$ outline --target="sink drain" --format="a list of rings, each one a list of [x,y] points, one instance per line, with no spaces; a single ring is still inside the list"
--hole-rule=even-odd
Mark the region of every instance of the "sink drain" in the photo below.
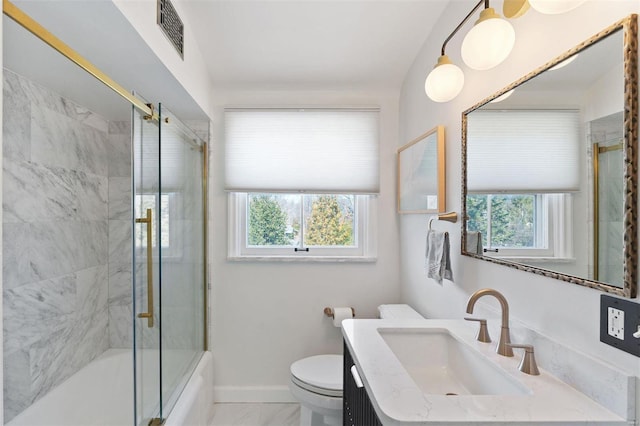
[[[444,395],[449,396],[458,396],[458,394],[457,393],[449,392]]]

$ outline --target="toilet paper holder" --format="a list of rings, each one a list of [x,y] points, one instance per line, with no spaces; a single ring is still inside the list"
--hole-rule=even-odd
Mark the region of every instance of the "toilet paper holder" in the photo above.
[[[332,308],[330,307],[325,307],[324,309],[324,313],[327,317],[334,318],[334,312]],[[351,307],[352,315],[354,318],[355,316],[355,311],[353,307]]]

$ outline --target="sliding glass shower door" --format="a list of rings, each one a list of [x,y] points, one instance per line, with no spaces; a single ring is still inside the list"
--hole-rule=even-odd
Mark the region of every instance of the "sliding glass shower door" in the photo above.
[[[132,274],[133,310],[133,340],[135,387],[135,425],[150,425],[153,419],[161,419],[163,415],[161,392],[161,323],[159,302],[161,279],[162,232],[161,225],[162,207],[160,192],[160,122],[134,108],[132,132],[133,158],[132,200],[133,206],[133,270]]]
[[[205,348],[205,296],[204,261],[205,227],[203,202],[204,173],[203,164],[206,146],[196,134],[161,104],[159,108],[161,117],[160,124],[161,133],[160,144],[160,192],[159,196],[161,240],[160,249],[161,282],[159,296],[161,328],[161,403],[165,416],[171,411]]]
[[[206,144],[170,112],[159,104],[155,119],[134,110],[133,125],[133,193],[134,215],[133,270],[135,390],[136,425],[157,424],[171,412],[206,346],[205,315],[205,216],[204,201]]]

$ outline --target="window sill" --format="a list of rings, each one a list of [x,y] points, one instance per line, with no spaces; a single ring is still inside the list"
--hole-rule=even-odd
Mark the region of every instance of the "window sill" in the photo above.
[[[243,256],[228,256],[226,260],[233,262],[291,262],[314,263],[374,263],[377,261],[377,257],[354,256],[352,257],[320,256],[257,256],[245,255]]]

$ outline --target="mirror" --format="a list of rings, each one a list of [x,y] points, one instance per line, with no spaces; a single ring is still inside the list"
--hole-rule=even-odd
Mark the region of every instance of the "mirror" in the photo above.
[[[464,112],[462,120],[462,156],[463,210],[462,254],[627,297],[637,297],[637,184],[638,90],[637,15],[630,15]]]
[[[437,126],[401,147],[397,151],[397,205],[398,213],[404,214],[409,213],[433,213],[444,212],[446,208],[445,193],[445,139],[443,126]]]

